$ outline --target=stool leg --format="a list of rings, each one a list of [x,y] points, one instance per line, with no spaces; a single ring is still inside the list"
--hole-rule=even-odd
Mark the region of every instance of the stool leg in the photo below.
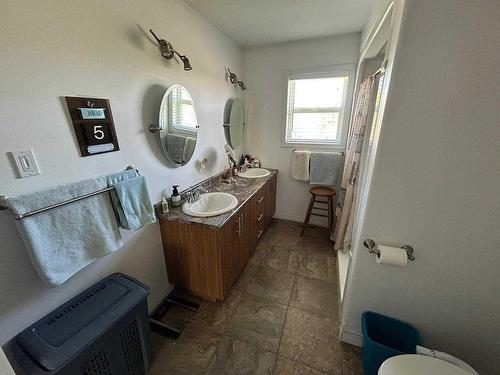
[[[305,229],[309,222],[309,221],[313,207],[314,201],[315,203],[316,195],[312,193],[311,197],[306,215],[303,226],[301,232],[300,236],[302,237],[304,234]]]
[[[328,199],[328,224],[330,232],[332,230],[333,222],[333,200],[331,196],[329,196]]]

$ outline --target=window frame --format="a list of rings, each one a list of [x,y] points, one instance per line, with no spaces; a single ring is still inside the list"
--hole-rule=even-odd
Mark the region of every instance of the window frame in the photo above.
[[[343,64],[330,66],[310,67],[286,70],[284,74],[284,99],[282,121],[281,147],[288,148],[328,149],[331,150],[344,150],[347,144],[348,128],[350,120],[351,109],[352,105],[354,84],[355,64]],[[288,101],[288,88],[290,79],[304,79],[327,78],[344,77],[348,77],[347,91],[343,116],[343,120],[341,126],[341,135],[340,142],[336,144],[332,143],[305,141],[307,142],[287,142]]]

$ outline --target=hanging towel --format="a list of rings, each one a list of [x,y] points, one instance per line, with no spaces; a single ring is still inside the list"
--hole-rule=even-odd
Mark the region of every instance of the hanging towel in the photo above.
[[[191,157],[195,149],[196,143],[196,138],[190,137],[186,137],[186,139],[183,152],[183,162],[187,162]]]
[[[337,179],[339,171],[341,165],[342,155],[341,153],[315,152],[311,154],[310,179],[310,185],[334,185],[337,183]]]
[[[149,195],[145,178],[137,174],[136,170],[130,170],[108,176],[106,178],[108,186],[114,187],[111,194],[113,205],[117,213],[119,221],[121,227],[128,230],[136,230],[150,223],[154,223],[156,219],[154,211]]]
[[[54,286],[61,284],[78,271],[107,254],[120,248],[122,243],[116,220],[108,193],[103,193],[56,208],[16,221],[17,226],[26,249],[37,272],[43,281]],[[106,188],[106,179],[102,177],[56,187],[7,199],[8,206],[17,214],[22,214]]]
[[[167,133],[165,143],[166,141],[166,147],[171,158],[177,163],[183,163],[183,159],[186,142],[186,137],[181,135],[177,135],[172,133]]]
[[[294,150],[292,154],[291,169],[291,178],[302,181],[309,181],[309,165],[311,153],[310,151],[298,151]]]

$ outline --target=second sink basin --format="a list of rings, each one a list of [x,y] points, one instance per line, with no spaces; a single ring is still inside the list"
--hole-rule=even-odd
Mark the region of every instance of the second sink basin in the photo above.
[[[260,168],[249,168],[244,172],[237,172],[238,176],[246,178],[258,178],[265,177],[269,175],[270,175],[270,171],[266,169]]]
[[[207,193],[200,195],[199,199],[193,203],[185,202],[182,207],[183,212],[190,216],[199,217],[205,217],[216,216],[227,212],[233,209],[237,206],[238,202],[237,198],[232,194],[220,192],[213,192],[211,193]]]

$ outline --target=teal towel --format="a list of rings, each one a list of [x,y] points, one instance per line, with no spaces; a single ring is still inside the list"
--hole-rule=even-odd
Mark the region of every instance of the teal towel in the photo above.
[[[317,152],[312,152],[310,160],[310,185],[323,185],[332,186],[336,185],[339,172],[343,158],[341,153]]]
[[[145,178],[143,176],[139,176],[135,170],[131,170],[112,175],[106,177],[108,185],[115,188],[111,192],[113,204],[118,216],[119,222],[121,227],[128,230],[136,230],[150,223],[154,223],[156,219],[153,206],[150,199]]]
[[[108,193],[103,193],[68,204],[16,221],[17,226],[26,249],[37,272],[44,282],[54,286],[61,284],[78,271],[107,254],[118,249],[122,246],[121,237]],[[69,184],[63,185],[7,199],[9,207],[17,214],[21,214],[107,188],[106,179],[102,177]]]

